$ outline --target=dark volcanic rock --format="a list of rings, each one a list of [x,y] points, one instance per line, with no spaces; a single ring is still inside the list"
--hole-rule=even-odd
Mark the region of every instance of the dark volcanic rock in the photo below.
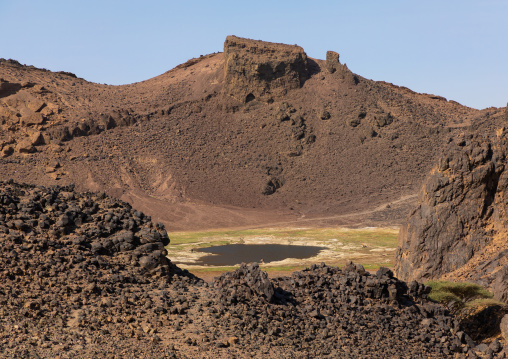
[[[397,251],[395,269],[398,276],[405,280],[419,280],[435,278],[445,275],[475,281],[490,287],[494,291],[496,298],[506,301],[508,294],[508,283],[506,277],[508,262],[508,243],[505,239],[508,228],[508,217],[506,209],[508,189],[508,171],[506,171],[506,156],[508,152],[508,136],[503,128],[497,132],[497,137],[491,138],[469,135],[450,144],[444,155],[428,177],[419,194],[419,204],[402,227],[399,236],[399,247]]]
[[[0,314],[2,318],[0,341],[2,357],[56,357],[62,351],[72,353],[71,349],[78,344],[74,357],[104,357],[109,352],[128,350],[127,357],[137,357],[136,350],[125,341],[125,325],[118,325],[127,320],[133,328],[140,326],[139,318],[149,322],[167,311],[171,304],[158,290],[179,281],[184,273],[167,259],[164,245],[170,243],[163,226],[153,224],[148,217],[141,216],[127,204],[101,194],[73,192],[73,186],[47,188],[0,181]],[[83,345],[89,341],[76,339],[88,334],[99,344],[105,332],[115,335],[117,341],[113,349],[104,342],[96,353],[92,344],[83,353]],[[142,351],[157,357],[169,355],[170,351],[160,348],[143,347]],[[148,238],[150,243],[142,244]]]
[[[255,99],[267,99],[286,94],[288,90],[300,88],[304,82],[308,78],[307,57],[302,47],[296,46],[245,39],[234,36],[228,36],[225,41],[224,48],[225,65],[224,94],[229,97],[233,97],[240,102],[249,102]]]
[[[207,304],[212,328],[224,328],[225,332],[220,337],[238,337],[237,346],[245,348],[262,348],[268,345],[274,348],[270,356],[292,357],[289,354],[304,351],[313,357],[350,357],[354,358],[375,357],[448,357],[464,350],[471,339],[464,333],[459,337],[455,334],[460,328],[444,307],[426,300],[429,289],[416,281],[409,285],[393,277],[393,273],[388,268],[382,268],[374,275],[369,274],[362,266],[351,263],[342,269],[322,265],[316,265],[286,277],[274,279],[271,284],[255,264],[243,265],[236,271],[224,274],[214,281],[215,296]],[[262,292],[266,287],[275,292],[270,302]],[[222,340],[217,345],[223,346]]]
[[[243,262],[239,269],[232,272],[225,273],[214,281],[214,286],[222,289],[220,293],[221,297],[226,300],[231,302],[250,298],[254,295],[259,295],[264,297],[270,303],[273,299],[275,294],[273,285],[269,279],[266,272],[262,272],[257,263],[245,264]]]
[[[257,264],[242,264],[238,270],[223,274],[210,286],[176,267],[167,259],[164,247],[170,242],[163,225],[152,223],[150,218],[135,210],[125,203],[98,193],[76,193],[71,186],[49,188],[18,184],[10,182],[0,182],[0,313],[0,345],[3,357],[51,357],[80,358],[101,357],[211,358],[294,357],[346,357],[353,358],[376,357],[449,357],[472,350],[475,345],[445,308],[426,299],[429,288],[415,281],[408,284],[395,278],[391,270],[383,267],[374,275],[368,273],[361,265],[350,263],[341,269],[320,264],[283,278],[270,280]],[[492,345],[488,350],[501,351],[501,345]]]

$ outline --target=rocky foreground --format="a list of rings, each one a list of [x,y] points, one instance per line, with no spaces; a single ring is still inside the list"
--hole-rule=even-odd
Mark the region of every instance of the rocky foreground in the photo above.
[[[395,278],[389,269],[381,268],[375,275],[367,273],[361,265],[350,264],[341,269],[321,264],[285,277],[270,280],[257,264],[242,265],[238,270],[224,274],[208,284],[173,265],[166,257],[169,240],[164,227],[124,203],[102,194],[74,192],[72,187],[47,188],[10,182],[0,182],[0,356],[7,358],[117,358],[140,357],[167,358],[250,358],[254,357],[301,358],[380,358],[507,357],[500,342],[477,346],[444,307],[427,300],[428,288],[415,281],[408,284]]]

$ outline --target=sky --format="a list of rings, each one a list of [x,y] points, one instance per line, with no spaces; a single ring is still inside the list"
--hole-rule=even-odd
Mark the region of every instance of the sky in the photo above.
[[[292,1],[248,1],[92,0],[0,0],[0,57],[55,71],[69,71],[89,81],[117,85],[142,81],[161,74],[193,57],[221,51],[227,34],[260,40],[300,45],[311,58],[325,59],[327,49],[340,53],[340,58],[353,72],[370,79],[390,82],[418,92],[436,94],[473,108],[502,107],[508,103],[508,0],[442,0],[412,1],[408,0]]]

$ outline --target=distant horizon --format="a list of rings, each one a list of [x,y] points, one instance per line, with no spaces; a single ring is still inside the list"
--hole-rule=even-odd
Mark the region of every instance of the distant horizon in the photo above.
[[[320,1],[311,5],[301,0],[275,2],[262,0],[253,5],[229,0],[216,4],[200,0],[191,3],[154,0],[144,3],[90,0],[87,4],[62,0],[37,1],[33,0],[0,3],[0,31],[8,36],[0,37],[0,57],[52,71],[65,71],[91,82],[121,85],[139,82],[155,77],[190,59],[223,50],[223,42],[227,35],[301,46],[310,58],[324,59],[327,50],[336,51],[353,72],[365,78],[392,83],[419,93],[432,93],[473,108],[504,107],[508,100],[508,49],[505,45],[508,26],[504,16],[508,13],[508,1],[488,0],[480,3],[472,0],[441,2],[436,0],[420,3],[397,0],[380,3],[374,0],[352,3],[344,1]]]

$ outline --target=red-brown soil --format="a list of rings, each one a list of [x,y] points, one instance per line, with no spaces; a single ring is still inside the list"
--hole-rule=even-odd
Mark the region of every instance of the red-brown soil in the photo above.
[[[240,48],[230,47],[226,53],[236,59],[226,70],[223,52],[191,60],[161,75],[143,82],[121,86],[111,86],[91,83],[66,73],[57,73],[5,61],[0,61],[0,169],[0,178],[45,185],[74,183],[79,190],[102,191],[126,201],[165,224],[168,230],[193,230],[210,228],[260,226],[291,222],[311,225],[399,223],[415,200],[414,194],[445,143],[456,134],[502,112],[498,109],[476,110],[438,96],[417,93],[388,83],[372,81],[350,72],[345,65],[307,58],[302,48],[230,38]],[[293,70],[292,64],[301,64],[304,58],[307,67]],[[245,74],[245,78],[229,76],[232,71]],[[350,215],[368,211],[370,218]],[[268,75],[259,69],[269,67]]]

